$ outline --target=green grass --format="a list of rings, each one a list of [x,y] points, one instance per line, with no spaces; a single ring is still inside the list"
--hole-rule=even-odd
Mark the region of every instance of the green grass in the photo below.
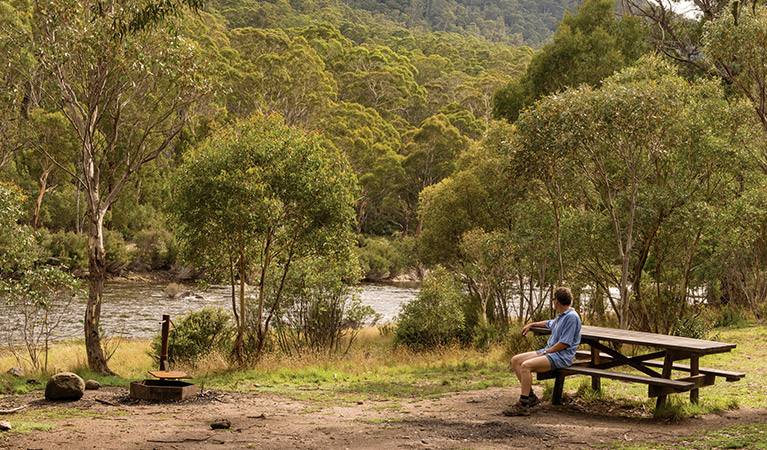
[[[378,365],[366,365],[362,371],[358,365],[350,365],[346,362],[325,363],[321,365],[292,369],[287,368],[238,371],[209,376],[205,380],[205,387],[246,392],[271,392],[285,394],[297,399],[325,403],[338,401],[352,403],[369,400],[389,400],[434,398],[456,391],[485,389],[490,386],[509,386],[513,381],[506,364],[501,362],[489,362],[473,351],[467,351],[462,357],[445,360],[402,363],[394,360]]]
[[[616,443],[606,448],[625,450],[691,450],[724,449],[767,449],[767,423],[750,425],[734,426],[698,434],[680,437],[673,441],[664,443],[650,442],[628,444],[624,443]]]
[[[26,433],[37,430],[44,431],[56,428],[58,422],[65,422],[75,417],[94,418],[110,416],[114,416],[127,415],[127,412],[118,410],[107,412],[98,412],[91,410],[74,407],[70,408],[66,407],[54,407],[52,408],[46,408],[22,411],[6,418],[12,427],[10,433]]]
[[[26,434],[32,431],[46,431],[51,430],[56,428],[56,426],[51,424],[31,422],[17,421],[15,422],[11,422],[12,427],[13,427],[10,433]]]

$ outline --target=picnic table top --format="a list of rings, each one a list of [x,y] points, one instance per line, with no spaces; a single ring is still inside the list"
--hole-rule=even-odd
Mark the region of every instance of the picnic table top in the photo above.
[[[734,344],[683,337],[636,331],[583,325],[581,331],[582,339],[639,345],[674,350],[693,355],[711,354],[727,352],[735,348]],[[550,330],[544,327],[531,327],[532,331],[537,334],[549,334]]]

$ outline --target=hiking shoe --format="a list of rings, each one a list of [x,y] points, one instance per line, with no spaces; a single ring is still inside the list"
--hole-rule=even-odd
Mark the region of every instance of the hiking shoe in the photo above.
[[[507,408],[502,411],[503,415],[508,416],[530,416],[530,411],[529,407],[524,405],[520,402],[518,402],[513,405]]]
[[[540,399],[536,396],[534,395],[529,397],[528,406],[530,408],[539,404],[540,403]]]

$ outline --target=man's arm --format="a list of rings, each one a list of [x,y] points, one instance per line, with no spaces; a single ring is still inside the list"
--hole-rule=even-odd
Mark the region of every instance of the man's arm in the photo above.
[[[530,328],[534,326],[539,327],[545,327],[546,323],[546,321],[541,321],[537,322],[531,323],[522,328],[521,333],[522,336],[525,337],[530,329]]]
[[[567,348],[568,344],[562,342],[558,342],[543,353],[545,354],[549,354],[558,352],[563,350]]]

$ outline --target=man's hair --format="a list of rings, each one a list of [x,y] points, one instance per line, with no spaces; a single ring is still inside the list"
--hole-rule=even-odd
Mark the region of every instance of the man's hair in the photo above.
[[[572,294],[569,288],[565,287],[558,287],[554,292],[554,296],[557,301],[561,304],[566,306],[571,305],[572,301]]]

